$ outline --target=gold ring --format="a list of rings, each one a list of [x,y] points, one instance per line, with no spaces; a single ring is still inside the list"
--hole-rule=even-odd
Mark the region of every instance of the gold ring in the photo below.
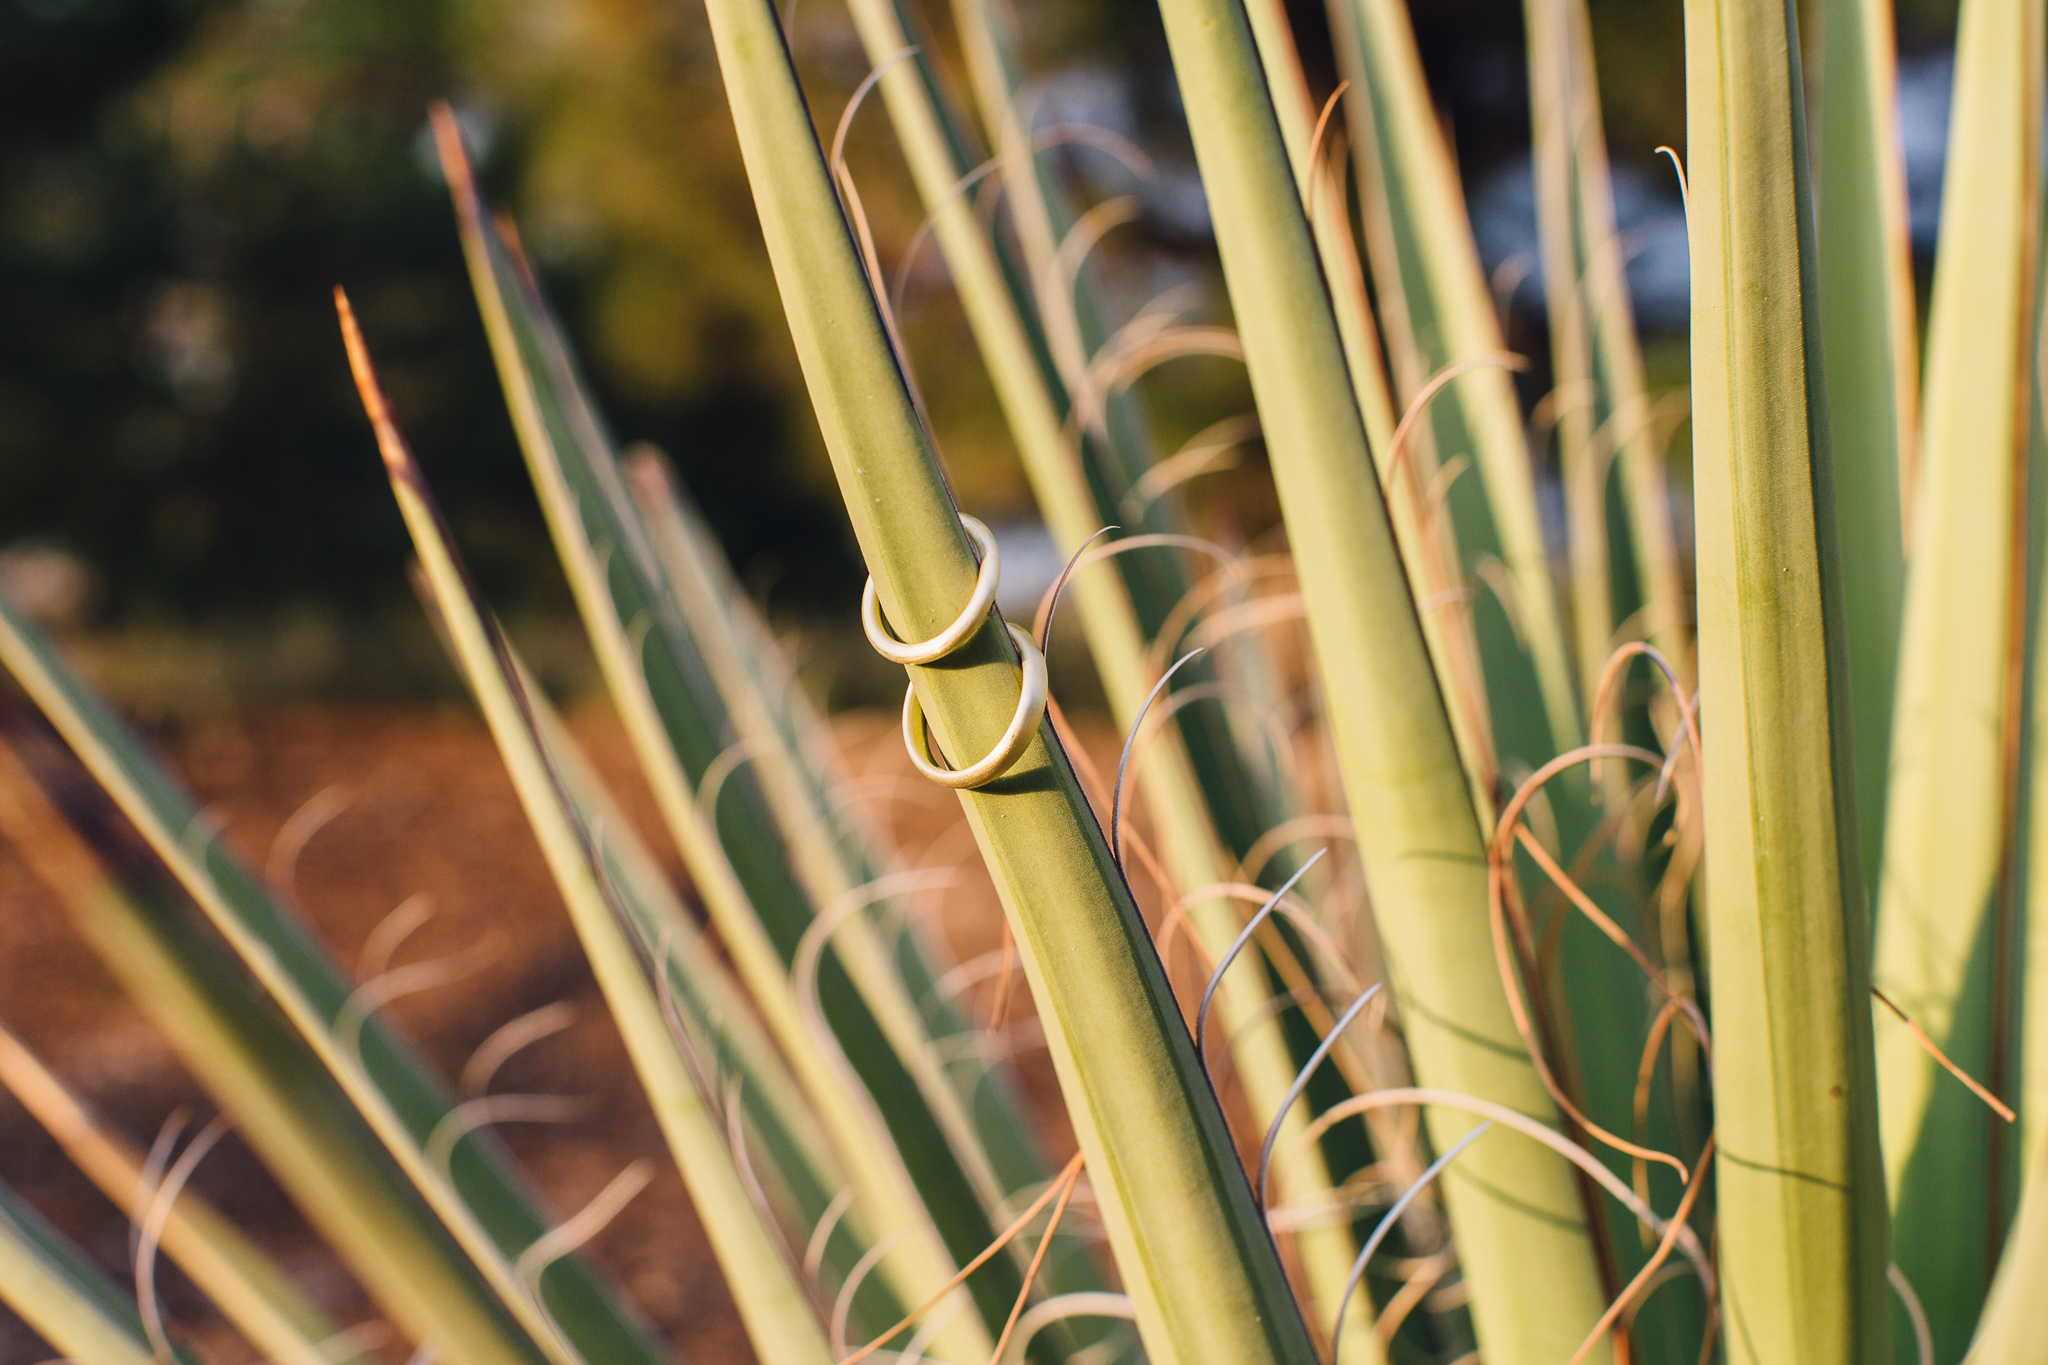
[[[962,513],[961,524],[982,553],[974,591],[962,613],[940,633],[922,642],[906,643],[893,636],[882,620],[875,581],[870,574],[863,593],[862,620],[868,640],[882,656],[902,665],[929,664],[955,651],[977,631],[994,602],[1000,575],[1000,559],[995,539],[983,522]]]
[[[1014,624],[1005,623],[1022,656],[1022,680],[1017,708],[1001,740],[989,754],[969,767],[955,770],[939,767],[931,760],[923,713],[913,684],[906,692],[902,723],[905,742],[914,766],[930,780],[959,790],[983,786],[1007,772],[1024,753],[1037,733],[1047,705],[1048,683],[1045,658],[1029,635]]]

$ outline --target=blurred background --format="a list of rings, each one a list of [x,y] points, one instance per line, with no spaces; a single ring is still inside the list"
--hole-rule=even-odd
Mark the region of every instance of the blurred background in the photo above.
[[[505,1019],[561,998],[583,1007],[576,1030],[506,1069],[512,1088],[586,1096],[602,1122],[508,1129],[506,1140],[560,1208],[580,1208],[629,1158],[662,1150],[499,761],[407,586],[408,543],[347,372],[330,296],[348,288],[404,424],[480,583],[671,873],[682,876],[596,681],[502,401],[425,128],[429,101],[453,102],[494,201],[510,212],[570,330],[618,439],[664,449],[821,698],[838,710],[898,700],[903,674],[868,650],[855,623],[862,572],[794,362],[697,0],[0,0],[0,589],[41,617],[157,742],[245,857],[270,866],[307,809],[346,807],[280,878],[345,961],[415,892],[443,907],[415,942],[422,958],[496,944],[487,972],[393,1007],[448,1075]],[[1143,213],[1101,244],[1126,313],[1171,290],[1197,321],[1229,321],[1153,0],[1020,0],[1043,122],[1091,122],[1138,142],[1155,163],[1143,179],[1087,149],[1057,152],[1086,196],[1135,195]],[[1005,592],[1028,604],[1058,569],[936,251],[910,252],[921,216],[878,103],[854,121],[849,152],[956,494],[1004,539]],[[1411,0],[1422,54],[1462,166],[1472,215],[1533,403],[1550,388],[1528,150],[1527,84],[1517,0]],[[0,1012],[127,1136],[144,1144],[168,1114],[210,1107],[11,848],[0,845]],[[1681,0],[1591,0],[1608,140],[1654,396],[1685,384],[1686,244],[1676,182],[1654,149],[1684,146]],[[689,1358],[745,1361],[748,1349],[672,1169],[591,1247]],[[1902,118],[1919,278],[1927,284],[1944,145],[1953,0],[1900,0]],[[197,1185],[344,1322],[373,1311],[232,1138]],[[0,1105],[4,1177],[122,1275],[128,1228],[17,1107]],[[839,0],[782,0],[797,62],[826,137],[869,68]],[[1237,365],[1183,358],[1144,378],[1163,449],[1251,404]],[[1189,485],[1191,521],[1224,542],[1254,541],[1278,520],[1257,448]],[[921,865],[974,855],[955,802],[892,804],[885,839]],[[1054,684],[1099,764],[1114,764],[1120,735],[1089,709],[1083,650],[1057,649]],[[891,717],[840,716],[857,772],[885,782],[906,767]],[[946,930],[963,958],[996,944],[993,893],[972,876],[947,903]],[[173,1316],[223,1365],[250,1359],[179,1276],[163,1272]],[[1319,3],[1289,4],[1319,99],[1337,83]],[[1023,1062],[1059,1150],[1071,1150],[1041,1052]],[[49,1354],[0,1309],[0,1365]],[[922,0],[937,52],[954,54],[943,2]],[[1674,487],[1689,486],[1681,431]]]
[[[410,431],[485,587],[559,681],[577,674],[567,600],[499,395],[423,127],[427,102],[445,96],[458,107],[495,199],[512,212],[574,334],[620,439],[651,441],[671,454],[751,589],[787,628],[843,632],[862,577],[807,407],[756,228],[701,11],[680,0],[0,0],[0,585],[85,645],[116,689],[142,700],[434,692],[454,686],[405,587],[403,532],[346,375],[328,291],[350,289]],[[1145,0],[1022,0],[1048,119],[1094,122],[1137,139],[1158,161],[1142,183],[1089,151],[1065,152],[1087,191],[1139,195],[1145,215],[1106,244],[1138,291],[1191,287],[1201,310],[1226,320],[1155,8]],[[1537,361],[1524,380],[1532,399],[1546,388],[1519,6],[1512,0],[1437,0],[1413,6],[1422,52],[1463,166],[1481,248],[1512,314],[1511,344]],[[879,109],[855,121],[851,155],[890,271],[902,273],[908,338],[961,502],[1003,528],[1019,587],[1052,558],[935,251],[902,261],[920,217]],[[1684,145],[1679,0],[1593,0],[1595,39],[1633,289],[1660,391],[1684,382],[1684,221],[1658,144]],[[1900,0],[1904,132],[1923,275],[1939,188],[1953,0]],[[830,0],[790,0],[792,42],[825,133],[868,68],[844,11]],[[1169,365],[1152,378],[1169,440],[1246,407],[1242,376],[1222,361]],[[1255,451],[1245,467],[1195,485],[1210,509],[1255,536],[1272,510]],[[1319,5],[1292,5],[1314,80],[1335,84]],[[850,703],[889,681],[850,664],[820,685]],[[938,49],[952,50],[943,6],[929,7]]]

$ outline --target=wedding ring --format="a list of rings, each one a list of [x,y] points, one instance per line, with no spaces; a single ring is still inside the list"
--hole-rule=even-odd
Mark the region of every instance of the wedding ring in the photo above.
[[[960,522],[982,553],[974,590],[961,614],[940,633],[923,642],[907,643],[897,639],[883,622],[874,577],[868,576],[862,600],[862,621],[868,640],[877,651],[893,662],[904,665],[929,664],[955,651],[977,631],[994,603],[1000,575],[1000,559],[995,539],[984,523],[963,513]]]
[[[1048,683],[1045,658],[1029,635],[1014,624],[1005,623],[1022,656],[1022,680],[1017,708],[1004,735],[990,753],[969,767],[958,769],[942,768],[932,761],[924,716],[913,684],[906,692],[902,723],[905,742],[913,763],[926,778],[957,790],[982,787],[1007,772],[1024,753],[1037,733],[1047,705]]]

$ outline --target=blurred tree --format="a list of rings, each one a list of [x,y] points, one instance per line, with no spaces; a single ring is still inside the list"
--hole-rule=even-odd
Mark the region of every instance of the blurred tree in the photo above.
[[[260,615],[292,601],[373,612],[403,598],[403,539],[345,375],[327,296],[336,281],[350,288],[419,446],[487,589],[508,609],[565,601],[503,412],[422,123],[429,100],[450,97],[569,324],[620,436],[667,448],[738,562],[775,578],[780,606],[843,609],[860,578],[798,382],[699,8],[690,0],[0,0],[0,546],[40,540],[77,552],[100,576],[104,618]],[[935,250],[911,274],[904,329],[962,500],[987,513],[1026,512],[1029,500]],[[1414,7],[1424,59],[1469,174],[1525,153],[1528,123],[1518,0],[1437,0]],[[1170,169],[1188,158],[1153,0],[1037,0],[1029,24],[1037,69],[1109,73],[1072,89],[1103,94]],[[1605,106],[1617,160],[1683,141],[1678,0],[1592,0]],[[868,64],[839,5],[795,2],[795,48],[826,137]],[[892,274],[919,218],[879,106],[856,121],[850,156]],[[1145,291],[1212,276],[1198,203],[1192,217],[1154,216],[1101,249],[1150,252],[1150,269],[1122,272]],[[1290,0],[1314,82],[1335,84],[1318,0]],[[1899,0],[1908,40],[1939,39],[1952,22],[1954,0]],[[1161,409],[1216,387],[1210,373],[1168,369]],[[925,7],[947,52],[945,5]]]
[[[668,447],[742,562],[770,547],[801,570],[792,580],[842,583],[853,570],[845,538],[784,402],[792,372],[771,280],[759,253],[715,72],[684,6],[629,0],[467,5],[443,0],[276,0],[242,4],[129,0],[8,0],[0,6],[0,543],[37,538],[78,552],[102,575],[106,612],[116,617],[248,613],[307,598],[341,609],[373,608],[403,594],[403,537],[345,373],[328,295],[336,281],[350,287],[468,549],[493,590],[515,607],[561,600],[469,295],[446,199],[421,135],[428,101],[452,94],[578,331],[621,433]]]

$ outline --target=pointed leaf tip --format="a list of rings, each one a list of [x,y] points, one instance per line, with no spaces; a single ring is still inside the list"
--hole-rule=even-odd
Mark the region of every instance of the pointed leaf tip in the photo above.
[[[450,104],[445,100],[436,100],[430,105],[429,116],[439,161],[443,172],[457,200],[459,210],[466,218],[477,215],[477,194],[473,169],[467,153],[460,124]]]
[[[338,285],[334,289],[335,303],[352,374],[361,400],[375,432],[379,449],[391,478],[401,479],[416,487],[420,486],[416,464],[390,413],[388,400],[382,388],[344,288]]]

